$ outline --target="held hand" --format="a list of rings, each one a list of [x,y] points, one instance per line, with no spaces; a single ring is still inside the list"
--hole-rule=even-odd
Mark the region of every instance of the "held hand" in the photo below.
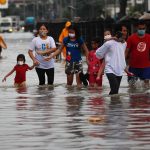
[[[100,79],[100,77],[98,75],[96,78],[96,81],[99,81]]]
[[[6,81],[6,77],[4,77],[2,81],[2,82]]]
[[[128,76],[134,76],[134,74],[128,70],[128,66],[127,68],[126,66],[125,71],[126,72]]]
[[[50,55],[49,57],[45,57],[44,59],[45,61],[49,61],[52,57]]]
[[[33,61],[34,66],[38,66],[40,63],[36,60]]]

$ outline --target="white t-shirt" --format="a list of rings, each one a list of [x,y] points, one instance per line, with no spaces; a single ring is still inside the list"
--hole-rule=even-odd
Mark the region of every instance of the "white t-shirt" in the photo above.
[[[110,41],[105,42],[101,47],[97,49],[96,54],[96,56],[100,59],[104,58],[105,60],[105,73],[112,73],[118,76],[122,76],[125,68],[126,67],[125,54],[126,44],[127,46],[126,42],[124,43],[118,42],[114,40],[110,40]]]
[[[43,51],[49,48],[56,48],[55,42],[53,38],[49,36],[48,35],[47,39],[44,40],[39,37],[35,37],[32,41],[30,45],[29,50],[35,51],[35,57],[40,63],[40,65],[36,67],[39,67],[37,68],[47,69],[54,68],[54,60],[53,58],[48,61],[45,61],[44,58],[45,56],[37,54],[36,51],[37,50],[43,50]]]

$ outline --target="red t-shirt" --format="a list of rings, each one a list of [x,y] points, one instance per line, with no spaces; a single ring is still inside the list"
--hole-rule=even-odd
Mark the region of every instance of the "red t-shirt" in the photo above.
[[[14,68],[16,72],[16,75],[14,81],[15,79],[15,83],[21,83],[25,81],[26,81],[26,71],[28,71],[29,67],[27,64],[22,64],[24,65],[16,65]]]
[[[150,67],[150,35],[148,34],[144,34],[146,35],[142,38],[138,37],[137,33],[136,33],[132,35],[128,38],[127,43],[127,47],[129,50],[129,66],[136,68],[143,68]]]
[[[102,63],[102,59],[100,60],[96,57],[96,53],[95,55],[96,50],[93,50],[89,52],[88,58],[89,62],[88,69],[89,74],[92,74],[97,75],[98,72]]]

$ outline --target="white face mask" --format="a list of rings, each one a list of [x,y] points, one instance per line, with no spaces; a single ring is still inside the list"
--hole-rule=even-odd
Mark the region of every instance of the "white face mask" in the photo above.
[[[25,63],[22,61],[18,61],[18,65],[23,65]]]
[[[75,36],[75,34],[73,33],[69,33],[69,37],[72,38],[76,37]]]
[[[109,35],[105,35],[107,36],[104,36],[105,41],[106,40],[111,38],[113,36]]]
[[[40,34],[38,35],[42,36],[46,36],[48,34],[46,32],[42,31],[38,33]]]

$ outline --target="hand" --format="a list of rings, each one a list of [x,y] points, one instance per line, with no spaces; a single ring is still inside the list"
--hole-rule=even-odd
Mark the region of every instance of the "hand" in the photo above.
[[[6,77],[4,77],[2,81],[2,82],[6,81]]]
[[[40,63],[35,59],[33,62],[34,66],[38,66]]]
[[[126,66],[125,71],[126,72],[128,76],[134,76],[134,74],[128,70],[128,66],[127,68]]]
[[[100,77],[98,75],[96,78],[96,81],[99,81],[100,79]]]
[[[45,61],[49,61],[52,57],[50,55],[49,57],[45,57],[44,59]]]

